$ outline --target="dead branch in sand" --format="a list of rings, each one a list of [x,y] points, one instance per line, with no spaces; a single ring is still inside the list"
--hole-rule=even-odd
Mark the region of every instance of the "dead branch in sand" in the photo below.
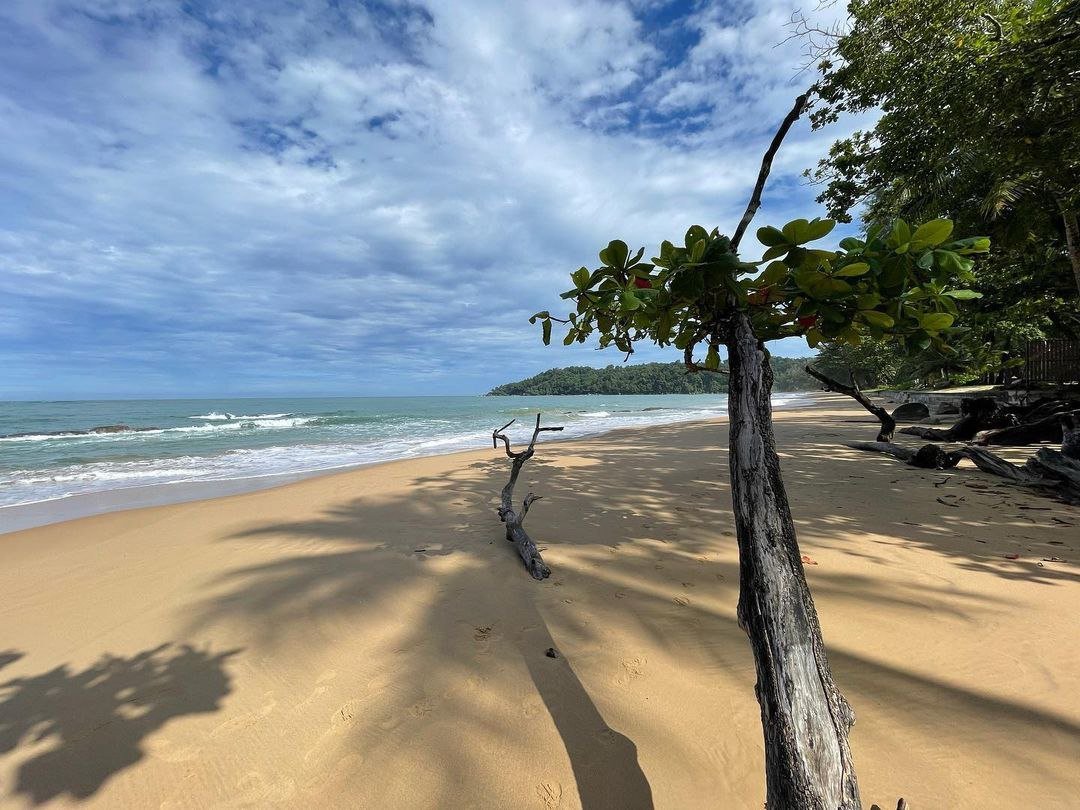
[[[525,497],[520,514],[515,510],[512,501],[514,488],[523,465],[534,455],[537,438],[541,432],[552,431],[562,431],[563,427],[541,427],[541,414],[538,412],[531,440],[524,451],[512,452],[510,439],[503,433],[516,419],[493,431],[493,447],[497,449],[500,440],[504,443],[506,455],[512,460],[510,478],[501,493],[501,501],[498,511],[500,519],[505,525],[506,539],[514,543],[530,575],[537,580],[542,580],[550,575],[550,569],[544,562],[535,544],[523,528],[523,524],[532,503],[541,498],[531,492]]]

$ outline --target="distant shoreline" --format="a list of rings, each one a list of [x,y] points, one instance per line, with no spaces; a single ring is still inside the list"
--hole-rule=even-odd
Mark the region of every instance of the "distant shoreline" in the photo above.
[[[359,469],[370,468],[420,458],[429,458],[474,452],[475,448],[454,447],[441,451],[435,448],[418,455],[405,454],[387,459],[361,460],[345,464],[304,470],[187,481],[175,481],[116,487],[85,493],[67,494],[19,504],[0,506],[0,535],[91,516],[142,508],[194,502],[261,491],[313,478],[345,474]],[[668,424],[688,424],[726,421],[726,414],[714,417],[685,419],[651,423],[639,426],[616,425],[608,429],[544,440],[561,443]],[[797,396],[798,400],[775,403],[774,408],[790,411],[814,406],[816,401],[809,392],[776,392],[781,396]]]

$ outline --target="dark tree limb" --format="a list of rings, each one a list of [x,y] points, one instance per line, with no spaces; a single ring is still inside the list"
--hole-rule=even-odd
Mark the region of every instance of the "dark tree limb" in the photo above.
[[[987,445],[1020,446],[1045,442],[1061,442],[1066,432],[1062,424],[1067,420],[1080,420],[1080,409],[1062,413],[1056,413],[1039,420],[1009,427],[982,432],[973,437],[977,444]]]
[[[961,401],[961,418],[946,430],[913,426],[902,428],[899,433],[916,436],[925,440],[946,442],[971,441],[980,431],[1002,424],[996,421],[1000,407],[993,398],[968,398]]]
[[[1062,452],[1048,448],[1042,448],[1022,466],[1014,464],[990,452],[977,447],[966,446],[947,453],[936,445],[926,445],[918,451],[891,443],[869,442],[853,442],[846,445],[854,449],[887,454],[913,466],[940,469],[955,467],[961,459],[971,460],[980,471],[1006,479],[1019,485],[1037,488],[1068,503],[1080,503],[1080,459],[1071,458]]]
[[[808,364],[805,371],[824,385],[828,390],[848,396],[852,398],[878,419],[881,425],[876,441],[881,442],[891,442],[896,428],[896,422],[890,413],[882,407],[875,405],[860,389],[852,373],[851,378],[851,386],[845,385],[828,377],[815,369],[812,365]]]
[[[503,442],[506,454],[512,461],[510,477],[501,492],[501,499],[498,514],[505,527],[507,540],[514,543],[530,575],[537,580],[542,580],[550,575],[550,569],[544,562],[538,549],[523,527],[523,523],[532,503],[541,497],[530,493],[525,497],[520,515],[513,507],[513,491],[522,467],[534,455],[536,442],[540,433],[562,431],[563,427],[541,427],[541,414],[537,413],[534,431],[526,450],[514,452],[509,438],[504,432],[516,419],[493,431],[493,448],[498,448],[499,441]]]
[[[731,252],[737,252],[739,244],[747,228],[761,205],[761,196],[767,179],[771,171],[772,162],[782,142],[793,124],[798,120],[809,105],[812,90],[808,90],[796,98],[793,106],[776,132],[763,158],[756,183],[746,209],[737,227],[731,240]]]

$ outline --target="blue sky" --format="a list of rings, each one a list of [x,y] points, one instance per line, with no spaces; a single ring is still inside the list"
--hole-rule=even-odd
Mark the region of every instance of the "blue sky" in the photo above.
[[[552,366],[616,364],[622,356],[585,347],[543,347],[527,316],[540,309],[560,310],[568,274],[615,237],[649,250],[695,223],[730,231],[741,214],[765,145],[809,75],[795,76],[802,59],[797,42],[779,46],[793,3],[705,3],[448,0],[444,2],[89,0],[4,0],[0,19],[0,398],[50,398],[477,393]],[[757,225],[821,213],[799,175],[853,126],[815,133],[802,121],[782,149]],[[676,357],[644,346],[634,362]],[[788,355],[808,351],[797,342],[773,350]]]

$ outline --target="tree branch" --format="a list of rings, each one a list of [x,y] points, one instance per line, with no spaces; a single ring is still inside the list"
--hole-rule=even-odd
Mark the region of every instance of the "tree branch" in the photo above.
[[[805,369],[807,373],[823,384],[828,390],[848,396],[854,399],[879,420],[881,427],[877,438],[877,442],[891,442],[896,428],[896,423],[893,417],[883,407],[877,406],[861,392],[853,373],[851,377],[851,385],[847,386],[826,376],[808,364]]]
[[[767,179],[770,173],[773,159],[787,133],[795,122],[809,106],[812,90],[808,90],[796,98],[793,106],[776,132],[768,149],[763,157],[757,180],[745,212],[736,229],[731,241],[731,252],[737,252],[741,239],[761,204],[761,196]]]

